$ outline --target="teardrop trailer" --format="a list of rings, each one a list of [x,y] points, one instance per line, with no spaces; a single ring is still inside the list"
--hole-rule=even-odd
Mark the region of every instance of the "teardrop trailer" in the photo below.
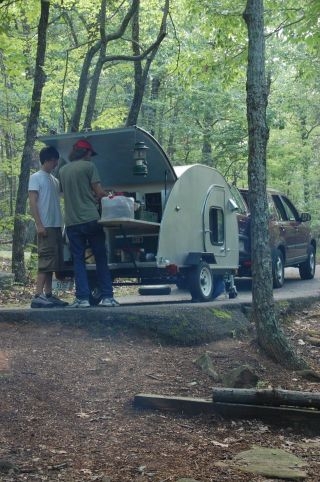
[[[174,167],[160,145],[152,135],[136,126],[125,128],[38,137],[45,145],[53,145],[59,151],[62,162],[66,162],[73,145],[79,138],[85,138],[91,143],[98,154],[92,160],[97,166],[103,187],[112,194],[109,198],[102,198],[101,223],[105,228],[109,267],[115,284],[134,283],[152,287],[161,284],[174,284],[189,291],[193,301],[209,301],[215,296],[216,288],[223,277],[229,298],[236,298],[237,292],[234,283],[234,276],[238,267],[239,251],[238,243],[237,204],[225,179],[216,169],[203,165],[197,164]],[[93,304],[100,301],[94,262],[87,262],[87,269]],[[72,263],[71,257],[65,256],[65,269],[70,271]],[[129,206],[121,207],[125,197]]]

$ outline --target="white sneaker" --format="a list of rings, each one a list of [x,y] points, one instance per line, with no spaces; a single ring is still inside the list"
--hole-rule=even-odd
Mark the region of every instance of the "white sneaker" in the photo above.
[[[106,298],[101,298],[103,299],[99,302],[98,306],[107,307],[113,307],[120,306],[120,305],[114,298],[110,298],[104,297]]]
[[[90,304],[88,300],[84,299],[79,299],[75,298],[75,300],[68,306],[71,308],[86,308],[90,307]]]

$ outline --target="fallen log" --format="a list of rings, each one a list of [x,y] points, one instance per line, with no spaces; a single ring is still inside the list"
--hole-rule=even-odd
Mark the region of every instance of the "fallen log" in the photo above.
[[[320,408],[320,392],[308,392],[292,391],[280,389],[248,389],[226,388],[213,388],[213,392],[212,395],[214,403],[218,402],[257,405],[281,406],[302,407],[307,407],[316,409]]]
[[[306,341],[314,346],[320,346],[320,339],[319,337],[311,336],[306,336],[305,339]]]
[[[305,333],[308,335],[312,337],[318,338],[320,335],[320,334],[319,330],[309,330]]]
[[[301,431],[301,426],[309,428],[318,432],[320,428],[320,411],[311,409],[303,409],[288,407],[281,407],[241,404],[226,403],[220,402],[214,403],[210,400],[199,398],[171,396],[165,396],[157,394],[147,394],[141,393],[134,396],[133,406],[137,409],[146,409],[159,410],[169,412],[178,412],[192,416],[202,414],[216,415],[230,419],[261,419],[269,423],[280,426],[289,424],[296,427]]]
[[[201,413],[213,413],[213,404],[211,399],[187,397],[171,396],[166,396],[151,394],[145,394],[141,393],[134,396],[134,407],[142,409],[155,409],[160,410],[181,412],[193,415]]]

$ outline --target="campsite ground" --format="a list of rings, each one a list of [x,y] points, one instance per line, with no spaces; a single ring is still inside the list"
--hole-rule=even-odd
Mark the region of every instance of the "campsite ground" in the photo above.
[[[240,364],[250,364],[260,377],[259,386],[304,391],[320,392],[320,383],[309,381],[266,358],[257,347],[252,334],[244,338],[231,338],[191,347],[166,345],[153,338],[118,325],[102,336],[95,334],[88,328],[45,320],[41,323],[1,322],[0,353],[1,417],[0,432],[0,477],[2,481],[40,481],[161,482],[175,481],[185,476],[203,482],[261,482],[275,479],[240,471],[232,462],[235,455],[254,446],[280,448],[299,457],[306,463],[307,480],[313,482],[319,481],[320,435],[302,422],[296,427],[262,420],[224,419],[214,414],[190,415],[157,411],[139,411],[133,407],[134,396],[139,393],[148,393],[188,397],[201,397],[210,399],[212,386],[222,386],[220,382],[215,382],[193,362],[205,352],[209,354],[220,377]],[[299,309],[282,325],[293,344],[314,370],[319,371],[319,348],[308,342],[308,336],[320,330],[320,304],[315,303],[307,308]],[[24,286],[16,297],[19,302],[29,302],[31,292]],[[2,307],[8,303],[8,296],[2,302]]]

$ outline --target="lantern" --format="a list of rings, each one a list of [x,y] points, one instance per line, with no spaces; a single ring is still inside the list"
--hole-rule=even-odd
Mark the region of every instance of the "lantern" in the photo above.
[[[133,154],[134,164],[133,169],[133,173],[134,175],[143,176],[147,176],[148,172],[147,162],[146,157],[146,152],[148,148],[145,144],[144,142],[140,141],[135,143]]]

